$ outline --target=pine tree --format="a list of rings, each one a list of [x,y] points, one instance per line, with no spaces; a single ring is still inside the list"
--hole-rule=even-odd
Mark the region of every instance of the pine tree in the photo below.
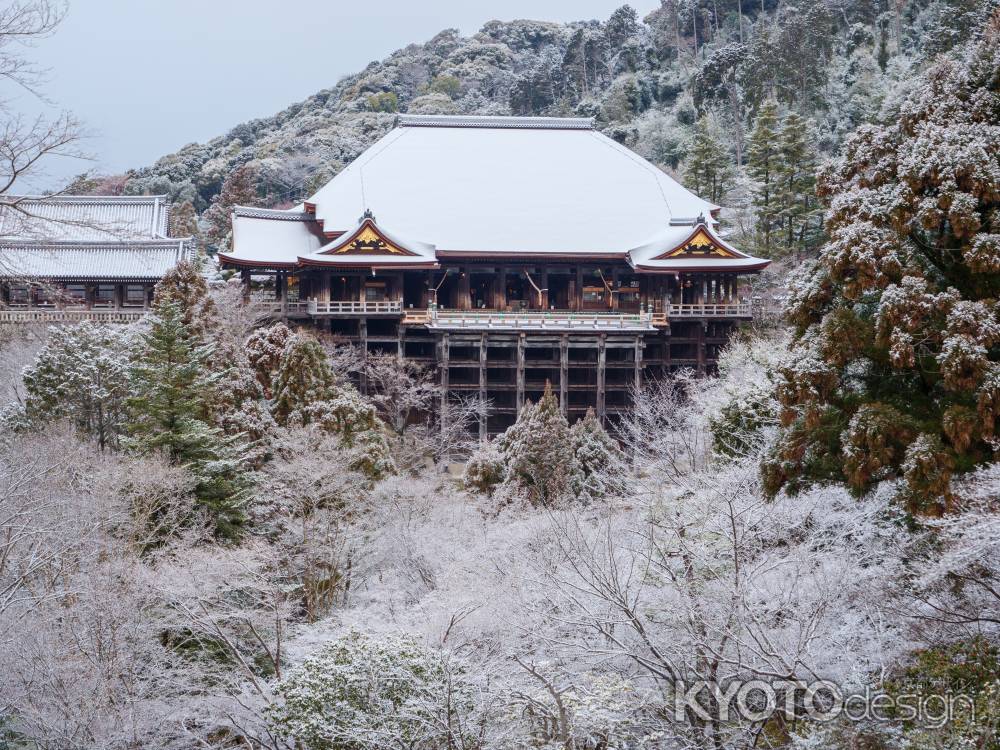
[[[209,409],[213,380],[207,376],[211,347],[204,345],[191,326],[184,322],[181,306],[172,301],[156,305],[148,331],[141,335],[130,377],[132,396],[128,399],[130,447],[138,453],[157,453],[163,455],[173,464],[187,467],[197,479],[195,491],[198,501],[212,513],[219,535],[234,538],[243,520],[241,509],[246,482],[233,444],[209,423]]]
[[[778,221],[777,194],[777,186],[779,166],[778,139],[778,104],[772,99],[768,99],[760,108],[749,141],[747,156],[747,172],[754,182],[753,201],[756,234],[759,251],[765,257],[770,257],[772,252],[772,234]]]
[[[842,157],[822,172],[818,192],[831,203],[826,226],[830,238],[813,270],[794,287],[789,317],[798,335],[794,360],[781,370],[778,394],[783,428],[772,454],[763,467],[767,490],[794,489],[813,481],[845,481],[859,493],[883,479],[902,478],[901,498],[912,511],[935,514],[949,510],[951,475],[995,459],[1000,411],[1000,329],[995,302],[1000,295],[1000,43],[1000,12],[996,13],[976,46],[935,63],[911,89],[895,122],[862,127],[846,142]]]
[[[537,404],[527,403],[521,411],[516,422],[498,438],[498,448],[506,463],[506,482],[522,490],[532,504],[549,505],[561,499],[570,489],[570,478],[574,471],[574,448],[569,426],[551,389],[551,384],[547,384],[543,395]]]
[[[796,113],[791,112],[784,118],[777,144],[777,166],[775,198],[778,220],[782,229],[782,243],[788,252],[803,252],[813,245],[818,233],[819,206],[815,194],[816,153],[817,149],[810,132],[809,123]]]
[[[29,420],[43,422],[63,417],[69,417],[80,431],[96,438],[101,449],[116,447],[126,418],[126,401],[129,391],[129,363],[132,338],[129,329],[84,321],[74,326],[52,327],[45,345],[23,375],[26,390],[25,415]]]
[[[724,147],[714,135],[707,117],[702,117],[697,124],[685,164],[685,185],[699,196],[717,205],[721,204],[731,186],[734,174],[729,157]]]
[[[153,306],[158,307],[168,304],[176,305],[180,312],[184,325],[189,327],[194,336],[203,336],[217,326],[217,310],[214,302],[210,297],[207,282],[194,263],[187,261],[180,261],[164,275],[155,288]]]
[[[572,486],[574,495],[585,502],[623,494],[626,489],[625,478],[626,462],[617,442],[605,431],[592,408],[589,408],[584,418],[575,423],[569,430],[574,452]]]

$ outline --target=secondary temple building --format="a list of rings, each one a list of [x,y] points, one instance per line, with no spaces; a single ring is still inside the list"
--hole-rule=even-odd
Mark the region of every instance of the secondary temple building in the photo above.
[[[693,194],[649,162],[597,131],[588,119],[431,116],[400,116],[395,127],[305,202],[291,211],[238,207],[233,214],[233,251],[219,255],[222,266],[240,270],[250,295],[265,274],[274,278],[269,303],[284,316],[308,320],[370,352],[391,352],[435,368],[446,394],[478,394],[491,402],[490,417],[479,429],[492,434],[509,426],[527,399],[537,399],[549,381],[571,421],[592,407],[605,419],[626,408],[631,387],[682,367],[711,372],[719,349],[735,326],[751,317],[751,307],[741,281],[770,263],[740,251],[718,234],[717,206]]]
[[[169,238],[169,212],[166,196],[58,196],[36,197],[7,195],[0,204],[0,322],[50,322],[84,320],[124,322],[142,317],[149,305],[155,283],[180,260],[192,257],[194,242],[189,238]]]

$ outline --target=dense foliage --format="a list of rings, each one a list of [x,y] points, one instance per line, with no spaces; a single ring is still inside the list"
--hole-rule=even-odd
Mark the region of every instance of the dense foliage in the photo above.
[[[830,239],[810,273],[794,283],[790,317],[797,330],[796,358],[784,370],[779,389],[784,430],[773,457],[764,465],[769,489],[795,488],[810,480],[843,480],[860,493],[885,478],[904,477],[904,496],[913,510],[937,514],[950,507],[950,477],[994,458],[1000,402],[1000,166],[1000,15],[995,15],[979,42],[962,55],[942,60],[933,65],[902,104],[897,122],[862,127],[846,143],[844,155],[821,174],[820,192],[831,204],[826,223]]]

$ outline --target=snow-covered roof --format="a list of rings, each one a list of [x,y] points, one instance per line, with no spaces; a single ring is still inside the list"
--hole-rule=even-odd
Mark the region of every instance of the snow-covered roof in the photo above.
[[[629,251],[627,261],[637,270],[655,272],[674,272],[728,270],[756,271],[766,267],[770,261],[748,255],[737,249],[720,236],[713,223],[701,216],[691,220],[675,220],[642,245]]]
[[[233,214],[233,253],[219,253],[220,260],[237,265],[281,267],[297,265],[299,256],[306,256],[320,249],[326,240],[315,221],[315,217],[300,210],[282,210],[236,207]]]
[[[190,246],[185,240],[136,240],[125,244],[114,242],[86,242],[28,243],[9,244],[0,239],[0,276],[19,278],[49,278],[65,280],[91,280],[98,279],[117,280],[154,281],[159,279],[180,260],[190,258]]]
[[[738,252],[712,258],[660,258],[689,234],[699,218],[711,227],[718,206],[691,193],[656,166],[596,130],[587,118],[555,118],[403,115],[398,118],[397,127],[375,143],[299,207],[288,211],[239,208],[234,212],[234,251],[219,256],[226,263],[280,267],[301,263],[348,264],[349,258],[336,258],[339,244],[359,227],[359,217],[375,214],[382,236],[397,238],[424,262],[451,257],[482,258],[509,256],[577,259],[618,258],[657,271],[711,268],[721,261],[726,268],[754,270],[767,263]],[[391,259],[393,265],[416,264],[411,255],[401,254]]]
[[[60,196],[45,197],[23,196],[3,196],[0,200],[0,238],[11,240],[16,238],[28,241],[107,241],[125,239],[153,239],[167,237],[169,214],[166,196]]]
[[[313,253],[299,257],[299,262],[305,265],[326,265],[340,267],[372,266],[405,268],[426,267],[437,267],[436,254],[434,246],[415,240],[407,239],[381,229],[376,222],[374,216],[366,212],[353,230],[340,236]]]

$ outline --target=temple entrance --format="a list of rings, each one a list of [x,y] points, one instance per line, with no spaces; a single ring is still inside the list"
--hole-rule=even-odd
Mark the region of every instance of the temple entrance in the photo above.
[[[493,289],[495,273],[477,273],[470,273],[470,299],[472,309],[486,309],[493,307]]]

